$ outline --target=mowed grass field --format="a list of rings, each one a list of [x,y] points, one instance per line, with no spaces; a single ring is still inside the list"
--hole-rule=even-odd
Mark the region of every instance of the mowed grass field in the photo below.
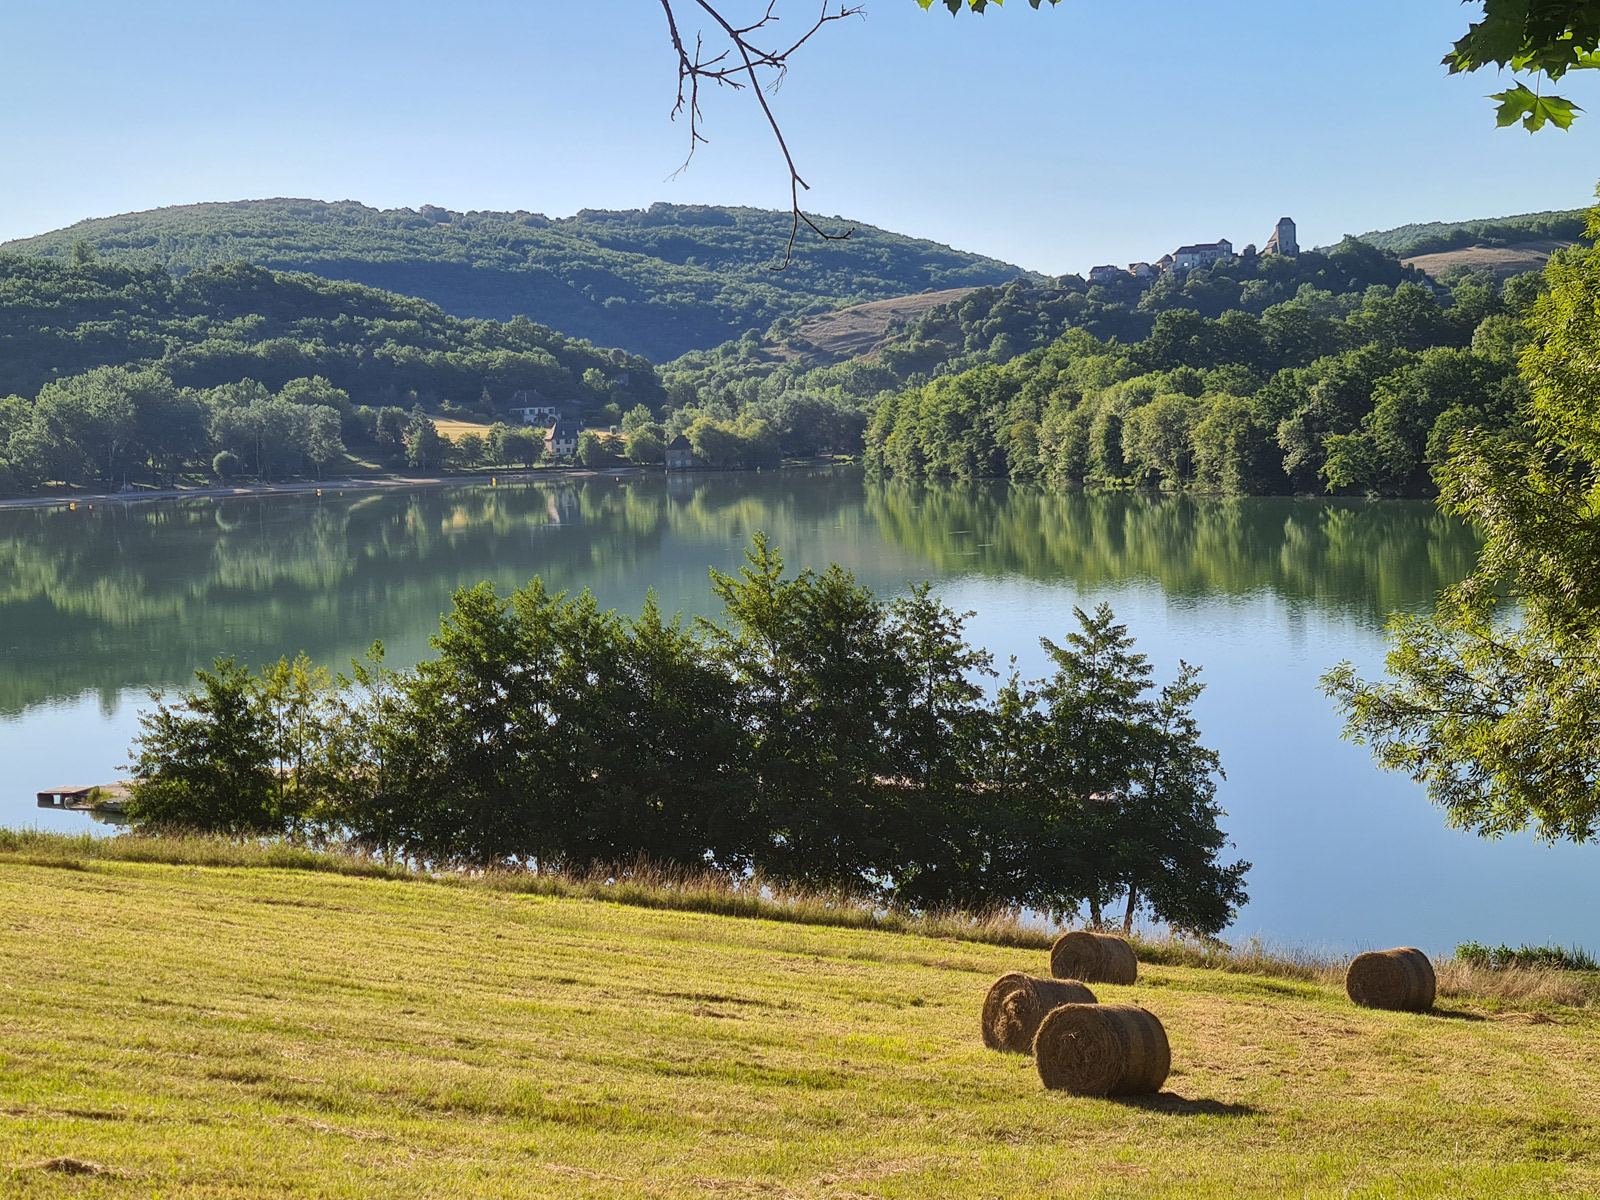
[[[1165,1021],[1176,1067],[1161,1097],[1136,1101],[1085,1100],[1043,1090],[1029,1060],[984,1050],[977,1029],[985,989],[1004,970],[1045,971],[1045,953],[876,931],[838,929],[304,871],[92,862],[74,868],[0,861],[0,1195],[14,1196],[245,1197],[891,1197],[1576,1196],[1600,1193],[1600,1022],[1589,1010],[1487,1011],[1450,1000],[1433,1016],[1360,1011],[1328,986],[1190,968],[1145,966],[1137,986],[1096,988],[1103,1000],[1138,1002]]]
[[[438,433],[452,442],[458,442],[464,435],[473,434],[486,438],[492,426],[488,421],[469,421],[455,418],[433,417],[431,419]]]

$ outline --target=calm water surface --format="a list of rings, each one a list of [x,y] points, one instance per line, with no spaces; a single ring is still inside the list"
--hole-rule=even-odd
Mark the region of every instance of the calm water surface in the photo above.
[[[635,610],[651,587],[669,611],[712,612],[706,568],[734,569],[752,531],[767,530],[795,566],[842,562],[883,593],[931,578],[953,606],[974,610],[972,640],[1041,674],[1040,635],[1059,639],[1072,625],[1072,607],[1109,600],[1166,677],[1182,658],[1205,666],[1201,726],[1228,770],[1221,796],[1237,854],[1252,861],[1249,904],[1232,933],[1348,949],[1405,942],[1443,950],[1463,939],[1600,943],[1592,915],[1600,909],[1593,850],[1542,847],[1523,837],[1491,844],[1448,830],[1417,787],[1373,769],[1364,750],[1339,742],[1337,718],[1314,686],[1319,672],[1343,657],[1376,671],[1385,613],[1421,609],[1470,567],[1475,541],[1424,503],[1058,495],[1001,486],[930,488],[865,483],[855,471],[539,483],[535,484],[50,510],[0,511],[0,825],[86,829],[87,817],[38,811],[32,794],[43,787],[117,779],[147,691],[187,683],[193,669],[224,653],[255,663],[300,650],[338,667],[381,637],[395,666],[422,657],[452,588],[490,579],[506,590],[539,573],[555,588],[592,588],[603,604]]]

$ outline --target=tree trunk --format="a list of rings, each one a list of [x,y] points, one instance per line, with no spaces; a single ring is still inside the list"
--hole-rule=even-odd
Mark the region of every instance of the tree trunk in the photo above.
[[[1136,886],[1130,884],[1128,892],[1128,901],[1123,924],[1123,936],[1131,935],[1134,916],[1137,908],[1138,894]]]
[[[1101,906],[1099,898],[1090,898],[1091,921],[1092,927],[1097,930],[1103,928],[1103,918]]]

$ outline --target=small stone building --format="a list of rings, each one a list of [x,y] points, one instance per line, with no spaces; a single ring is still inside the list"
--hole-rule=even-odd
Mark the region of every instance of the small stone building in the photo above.
[[[692,445],[687,437],[680,434],[665,447],[665,462],[667,470],[684,470],[693,469],[697,463]]]
[[[1279,221],[1261,253],[1265,255],[1277,254],[1295,256],[1299,253],[1295,222],[1290,217],[1283,217]]]

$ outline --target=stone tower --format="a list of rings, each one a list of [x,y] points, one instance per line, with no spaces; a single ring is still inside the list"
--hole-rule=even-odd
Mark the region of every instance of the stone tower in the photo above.
[[[1296,237],[1296,225],[1290,217],[1283,217],[1278,222],[1273,233],[1261,252],[1263,255],[1280,254],[1292,256],[1298,255],[1299,249]]]

